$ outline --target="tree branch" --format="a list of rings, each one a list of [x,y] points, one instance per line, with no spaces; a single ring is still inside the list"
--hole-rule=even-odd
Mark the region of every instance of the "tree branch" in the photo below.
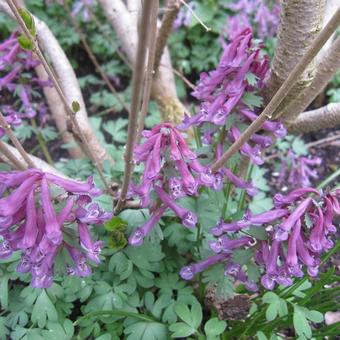
[[[251,124],[223,155],[220,159],[215,162],[211,167],[212,171],[216,171],[234,154],[248,141],[251,136],[261,128],[266,119],[271,119],[272,115],[290,91],[297,83],[301,75],[329,38],[336,30],[340,22],[340,8],[339,8],[327,25],[318,35],[311,46],[291,72],[287,78],[283,83],[277,92],[256,120],[251,123]]]
[[[322,19],[326,0],[283,0],[281,3],[280,24],[278,34],[278,41],[274,56],[270,78],[267,83],[267,89],[265,95],[267,102],[271,99],[288,76],[291,71],[304,54],[306,53],[322,27]],[[284,107],[296,97],[294,96],[310,84],[314,76],[315,70],[315,65],[312,61],[303,73],[291,92],[279,107],[273,117],[276,118],[276,114]]]
[[[340,103],[332,103],[320,108],[315,110],[307,111],[300,114],[288,127],[289,132],[294,133],[305,133],[318,130],[325,128],[338,127],[340,126]]]
[[[290,126],[294,125],[294,119],[298,119],[300,117],[298,115],[306,109],[312,102],[325,88],[331,79],[340,68],[340,36],[333,43],[321,60],[317,67],[317,72],[312,82],[309,87],[304,90],[295,100],[284,109],[281,113],[285,120],[287,125]]]
[[[128,134],[128,140],[126,145],[125,160],[125,166],[124,177],[119,199],[114,209],[115,213],[120,212],[125,202],[128,189],[134,165],[133,158],[133,151],[136,139],[137,132],[138,116],[141,100],[145,70],[145,65],[147,53],[147,43],[151,41],[148,37],[151,14],[155,15],[154,6],[156,5],[156,1],[145,1],[142,8],[141,27],[140,27],[137,51],[133,74],[132,85],[132,92],[131,107],[129,115]]]
[[[155,52],[156,48],[157,24],[157,20],[159,5],[157,0],[154,6],[153,6],[149,25],[150,27],[150,31],[148,35],[148,41],[147,45],[149,46],[148,53],[148,58],[146,70],[145,75],[145,86],[143,96],[142,104],[137,131],[136,144],[140,142],[142,132],[144,128],[145,120],[147,113],[149,105],[151,89],[153,81],[154,71]]]
[[[156,46],[156,50],[154,68],[155,72],[157,73],[162,55],[165,47],[167,43],[168,38],[171,33],[173,25],[174,20],[175,20],[180,8],[180,0],[168,0],[167,3],[164,16],[162,20],[161,25],[158,32]]]
[[[22,156],[17,149],[4,142],[3,143],[0,139],[0,151],[4,151],[4,147],[10,155],[9,156],[4,152],[5,159],[6,163],[7,163],[9,159],[11,163],[14,163],[11,158],[15,158],[22,164],[24,164],[24,160]],[[31,160],[35,165],[35,167],[43,171],[57,175],[66,178],[66,176],[44,161],[32,155],[28,154]],[[19,165],[13,164],[16,168],[20,170],[23,170],[27,167],[23,167]]]
[[[163,120],[172,122],[176,124],[181,122],[184,113],[186,109],[177,97],[174,75],[172,71],[171,61],[169,52],[166,47],[162,56],[159,69],[153,83],[151,95],[153,99],[155,99],[159,107],[163,117]],[[130,63],[134,65],[135,56],[137,45],[137,22],[134,21],[127,9],[122,0],[98,0],[109,22],[115,30],[117,36],[121,43],[122,48]]]

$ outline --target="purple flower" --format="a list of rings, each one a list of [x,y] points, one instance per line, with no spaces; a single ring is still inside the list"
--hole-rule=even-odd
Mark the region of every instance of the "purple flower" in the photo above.
[[[104,242],[100,241],[93,242],[87,225],[79,222],[78,225],[78,232],[80,240],[80,244],[82,248],[86,251],[86,254],[88,258],[96,263],[100,263],[100,259],[99,257],[100,253],[103,243]]]
[[[273,201],[274,200],[275,207],[280,207],[291,204],[292,203],[298,199],[303,197],[306,193],[313,193],[319,196],[320,195],[319,191],[313,188],[300,188],[302,189],[297,189],[292,191],[287,195],[283,195],[279,193],[274,195]]]
[[[237,239],[230,239],[226,236],[222,236],[217,239],[217,240],[213,241],[209,241],[209,246],[214,253],[229,252],[229,254],[231,250],[249,245],[251,244],[253,240],[252,238],[247,236],[241,237]]]
[[[73,261],[74,265],[75,266],[68,269],[68,273],[71,275],[76,275],[80,277],[85,277],[91,275],[91,268],[86,262],[86,257],[81,251],[74,247],[67,244],[65,244],[66,248],[68,251]]]
[[[204,260],[197,263],[194,263],[184,267],[180,270],[180,275],[182,279],[187,280],[191,280],[195,275],[196,274],[203,271],[209,267],[217,263],[221,262],[230,256],[229,254],[219,254],[210,257]]]
[[[6,258],[12,255],[13,251],[22,250],[22,257],[17,266],[17,271],[23,273],[32,272],[32,287],[47,288],[53,284],[54,262],[56,257],[63,245],[67,246],[64,240],[63,225],[74,222],[78,223],[78,230],[79,238],[75,240],[86,250],[88,258],[98,263],[102,241],[92,242],[86,223],[101,223],[111,218],[112,214],[104,212],[97,204],[91,203],[93,196],[100,192],[95,188],[91,177],[87,183],[63,179],[55,175],[45,173],[36,169],[31,169],[20,172],[16,171],[10,172],[0,172],[0,186],[2,191],[0,201],[0,234],[2,238],[0,245],[0,258]],[[85,260],[85,256],[76,249],[71,249],[70,253],[75,265],[72,270],[74,275],[85,276],[90,274],[90,269]],[[58,201],[66,200],[59,214],[55,213],[57,201],[51,196],[50,185],[56,186],[67,191],[58,196]]]
[[[195,214],[188,210],[176,204],[168,194],[162,189],[158,186],[155,186],[154,188],[158,196],[163,203],[168,207],[174,211],[177,216],[181,218],[183,225],[189,228],[194,228],[197,222],[197,217]]]
[[[160,207],[155,211],[151,217],[143,226],[138,228],[130,235],[129,240],[129,244],[133,246],[139,246],[143,244],[144,240],[144,239],[151,231],[159,221],[163,214],[164,214],[165,208],[164,206]]]

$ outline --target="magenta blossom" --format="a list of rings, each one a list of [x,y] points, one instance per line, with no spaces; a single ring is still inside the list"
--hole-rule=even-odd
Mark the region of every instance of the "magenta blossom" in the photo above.
[[[10,257],[14,251],[22,251],[22,256],[17,268],[18,272],[32,272],[32,286],[42,288],[49,288],[53,282],[53,271],[55,258],[64,245],[67,248],[74,263],[74,267],[69,273],[81,276],[86,276],[90,274],[91,270],[86,262],[86,258],[99,264],[99,256],[102,245],[101,241],[93,242],[89,230],[89,224],[101,224],[112,217],[112,214],[104,212],[97,204],[91,202],[93,197],[99,195],[100,191],[94,187],[92,177],[85,183],[67,179],[35,169],[29,169],[24,171],[0,172],[0,184],[2,188],[2,196],[0,200],[0,234],[2,238],[0,245],[0,258]],[[76,241],[80,248],[65,243],[64,237],[65,227],[74,228],[74,224],[78,225],[78,235]],[[57,202],[63,206],[58,214],[56,208]],[[55,186],[59,188],[57,197],[53,196]],[[61,189],[64,194],[59,194]]]

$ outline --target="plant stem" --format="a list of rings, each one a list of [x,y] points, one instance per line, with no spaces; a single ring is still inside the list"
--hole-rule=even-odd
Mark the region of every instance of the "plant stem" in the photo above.
[[[31,119],[31,123],[34,128],[36,133],[36,137],[39,144],[40,148],[43,153],[45,157],[47,162],[51,165],[54,166],[54,163],[52,158],[46,145],[46,141],[44,139],[42,135],[37,128],[37,125],[34,119]]]
[[[132,91],[131,108],[129,113],[128,136],[125,155],[125,166],[123,182],[120,196],[114,210],[116,214],[120,212],[125,202],[128,189],[134,166],[133,155],[133,151],[137,135],[138,115],[142,93],[146,57],[147,53],[147,46],[150,18],[150,17],[153,12],[154,1],[145,1],[143,5],[141,21],[136,57],[136,61],[134,67],[132,83]]]
[[[136,143],[139,144],[141,138],[142,132],[144,128],[145,120],[148,110],[154,74],[155,74],[154,68],[156,48],[157,23],[157,19],[159,6],[159,1],[157,0],[154,5],[152,11],[150,21],[150,31],[148,37],[148,60],[146,69],[145,80],[145,85],[143,97],[141,110],[139,120],[138,128],[137,132]]]
[[[334,180],[339,176],[340,176],[340,167],[339,169],[334,172],[334,173],[329,176],[324,180],[317,186],[318,189],[322,189]]]
[[[238,212],[242,211],[244,209],[246,194],[246,190],[244,189],[241,191],[240,198],[238,206]],[[250,181],[251,175],[254,168],[254,166],[253,164],[249,164],[246,176],[245,175],[245,179],[247,182]]]
[[[15,156],[8,148],[6,144],[1,141],[1,138],[0,141],[0,150],[11,163],[13,166],[20,170],[25,170],[27,167],[24,163]]]
[[[259,130],[267,119],[271,119],[272,115],[286,97],[291,89],[293,88],[306,68],[337,28],[340,21],[340,8],[339,8],[328,23],[322,30],[314,41],[310,48],[296,65],[287,78],[262,112],[249,126],[242,134],[222,156],[221,158],[212,165],[212,171],[216,171],[225,164],[227,160],[239,150],[249,139],[253,134]]]

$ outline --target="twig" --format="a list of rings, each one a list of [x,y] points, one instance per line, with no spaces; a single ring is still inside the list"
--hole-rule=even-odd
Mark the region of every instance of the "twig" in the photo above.
[[[7,122],[5,118],[1,112],[0,113],[0,126],[1,126],[5,129],[6,133],[13,144],[17,149],[29,167],[34,168],[35,168],[35,165],[30,158],[20,142],[13,132],[10,125]]]
[[[154,69],[156,74],[159,67],[161,58],[169,36],[171,33],[174,20],[175,20],[180,8],[180,0],[167,0],[167,6],[166,11],[159,30],[158,32],[156,46],[155,56]]]
[[[83,33],[80,26],[79,25],[69,12],[69,7],[66,2],[64,2],[64,6],[65,10],[69,13],[69,17],[71,21],[71,23],[78,34],[85,50],[96,69],[96,70],[99,74],[106,85],[118,101],[126,111],[129,111],[129,109],[112,84],[100,65],[96,57],[92,51],[90,46],[87,41],[86,37]]]
[[[336,134],[336,135],[328,137],[326,137],[322,139],[318,140],[314,142],[307,143],[306,146],[308,148],[310,148],[321,145],[322,144],[327,144],[336,140],[340,139],[340,134]]]
[[[154,13],[153,8],[155,5],[156,1],[145,1],[143,4],[141,22],[136,57],[133,74],[132,85],[132,91],[131,108],[129,113],[128,136],[125,155],[125,169],[122,187],[118,201],[114,209],[115,213],[119,213],[125,202],[128,189],[134,165],[133,158],[133,151],[137,134],[138,114],[140,107],[144,75],[147,50],[148,32],[149,34],[148,26],[150,19],[151,13]]]
[[[106,180],[100,164],[98,163],[97,158],[92,152],[85,136],[79,125],[77,120],[75,116],[76,115],[70,107],[65,96],[57,78],[56,77],[52,69],[46,60],[35,38],[31,34],[21,16],[19,12],[20,7],[18,5],[15,0],[5,0],[11,9],[24,33],[26,37],[30,40],[33,45],[33,51],[37,56],[41,62],[51,80],[59,95],[71,120],[72,123],[76,129],[76,132],[79,136],[83,144],[85,151],[90,159],[97,170],[100,177],[105,187],[110,194],[113,195],[113,193],[109,185]]]
[[[330,143],[339,139],[340,139],[340,134],[336,134],[336,135],[328,137],[312,142],[305,144],[305,145],[308,149],[311,148],[321,145],[324,146]],[[264,162],[267,162],[273,159],[280,157],[282,157],[283,153],[282,152],[279,152],[275,153],[263,158]]]
[[[309,49],[294,68],[282,85],[256,120],[252,122],[248,128],[243,133],[222,156],[222,157],[212,165],[212,171],[216,171],[233,155],[246,143],[251,136],[261,128],[266,119],[271,119],[272,115],[296,83],[308,64],[310,63],[337,28],[340,21],[340,7],[322,31],[319,34]]]
[[[146,71],[145,76],[145,86],[143,95],[142,104],[139,121],[136,140],[136,144],[139,144],[144,126],[145,120],[148,110],[153,79],[155,73],[154,68],[155,57],[156,47],[157,21],[158,9],[158,1],[156,1],[151,14],[150,23],[150,31],[148,37],[148,42],[147,44],[149,48],[148,51],[148,58]]]
[[[188,79],[179,71],[177,70],[173,67],[169,67],[169,66],[162,63],[160,63],[160,66],[170,69],[173,73],[181,79],[187,86],[193,90],[195,90],[196,86]]]
[[[182,4],[186,6],[189,11],[196,19],[205,29],[208,32],[212,29],[204,24],[204,23],[192,9],[184,0],[180,0]]]
[[[27,167],[24,163],[19,160],[8,148],[6,144],[0,140],[0,150],[4,155],[17,169],[21,170],[25,170]]]

